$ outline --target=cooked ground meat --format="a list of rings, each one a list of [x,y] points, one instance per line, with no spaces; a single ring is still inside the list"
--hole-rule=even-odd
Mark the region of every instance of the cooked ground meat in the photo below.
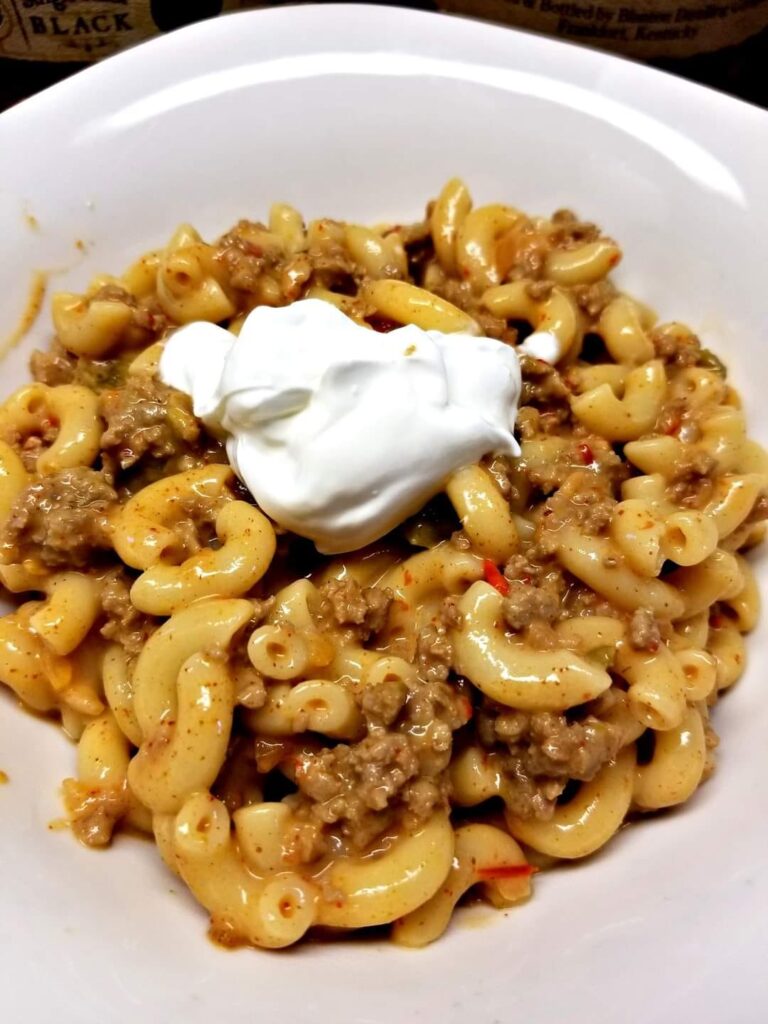
[[[507,321],[493,315],[481,309],[474,311],[474,318],[478,323],[486,336],[490,337],[510,343],[515,339],[511,339]]]
[[[511,281],[528,280],[535,280],[540,276],[544,268],[546,253],[543,245],[533,243],[519,249],[515,260],[506,275],[507,279]]]
[[[421,677],[428,680],[445,680],[448,676],[453,655],[453,648],[447,633],[447,627],[442,623],[435,624],[431,623],[421,629],[417,641],[417,658]]]
[[[591,615],[616,618],[620,618],[620,612],[610,601],[593,591],[573,578],[569,578],[570,583],[563,609],[562,618],[576,618],[586,615]]]
[[[522,441],[534,439],[537,433],[541,432],[541,414],[539,410],[531,406],[524,405],[519,408],[516,425],[516,431]]]
[[[713,475],[717,466],[715,458],[705,451],[692,446],[677,462],[670,473],[670,482],[667,487],[667,496],[671,502],[692,508],[701,508],[711,497],[713,485]]]
[[[129,811],[130,803],[126,788],[122,786],[102,786],[90,788],[80,781],[73,779],[65,779],[62,786],[64,803],[68,813],[72,830],[77,839],[86,846],[101,847],[109,845],[116,825]]]
[[[614,285],[609,280],[603,280],[596,283],[587,285],[578,285],[573,288],[573,294],[580,308],[592,319],[596,320],[608,304],[615,298],[618,293]]]
[[[340,826],[342,833],[356,849],[365,849],[371,841],[392,823],[395,814],[387,812],[396,802],[406,808],[409,803],[409,783],[418,776],[419,762],[411,738],[400,733],[377,732],[371,734],[355,745],[342,744],[305,759],[296,779],[303,800],[295,807],[297,818],[305,817],[319,826]]]
[[[481,743],[489,750],[502,751],[501,765],[507,782],[506,799],[514,812],[522,817],[546,819],[553,813],[557,797],[562,793],[568,780],[590,781],[604,765],[615,757],[622,741],[621,730],[590,715],[581,721],[571,722],[563,715],[546,712],[526,713],[489,705],[478,713],[476,721],[477,733]]]
[[[649,333],[649,337],[654,347],[656,355],[667,362],[679,366],[693,366],[698,362],[701,351],[701,346],[698,337],[686,327],[678,323],[670,323],[657,326]]]
[[[129,658],[137,657],[158,624],[154,618],[136,609],[130,599],[130,588],[133,581],[123,569],[114,569],[104,579],[101,591],[101,601],[106,620],[100,631],[104,638],[118,643],[125,651]]]
[[[611,521],[615,507],[617,503],[615,499],[606,497],[586,501],[581,520],[581,526],[584,533],[595,535],[604,531]]]
[[[128,368],[136,356],[136,350],[124,351],[110,359],[93,359],[86,357],[78,357],[67,352],[59,342],[55,340],[49,351],[35,351],[30,358],[30,368],[34,379],[50,386],[72,383],[89,388],[99,393],[109,388],[113,389],[124,385]],[[147,319],[151,314],[140,308],[134,312],[135,319]]]
[[[604,531],[610,522],[617,502],[607,488],[614,486],[611,480],[585,470],[578,470],[570,473],[561,487],[543,503],[536,536],[536,551],[547,555],[554,552],[558,545],[558,532],[566,523],[573,523],[586,533],[595,535]]]
[[[617,501],[605,493],[604,482],[583,473],[571,472],[561,487],[542,505],[534,543],[527,548],[527,556],[539,560],[552,556],[557,550],[559,543],[559,530],[568,522],[579,526],[587,534],[597,535],[605,529],[610,521]]]
[[[361,587],[353,578],[343,580],[331,580],[320,587],[320,596],[319,617],[321,624],[328,628],[334,626],[355,627],[363,640],[382,629],[386,623],[393,596],[390,590],[377,587]]]
[[[169,322],[158,299],[142,299],[134,313],[134,324],[138,330],[148,332],[158,339],[164,335],[169,325]]]
[[[667,497],[674,504],[678,504],[688,508],[700,509],[708,503],[712,495],[713,487],[713,481],[705,476],[700,478],[685,480],[669,485],[666,490]]]
[[[656,651],[661,643],[661,636],[659,625],[651,611],[646,608],[638,608],[633,613],[629,621],[628,630],[629,645],[638,650]]]
[[[476,302],[471,284],[467,281],[450,278],[443,278],[430,283],[431,290],[453,304],[471,313],[476,308]]]
[[[503,496],[509,500],[517,495],[512,479],[517,467],[517,459],[513,460],[505,455],[493,455],[483,459],[481,464],[490,473]]]
[[[689,451],[670,468],[670,479],[674,482],[683,481],[711,475],[717,467],[717,461],[713,456],[704,450],[694,448]]]
[[[452,686],[438,680],[420,680],[409,693],[401,726],[416,742],[423,772],[434,775],[448,767],[452,743],[451,733],[466,724],[472,712],[468,699]]]
[[[538,231],[533,223],[523,220],[501,235],[496,244],[496,261],[502,279],[514,281],[521,280],[534,281],[534,287],[543,271],[547,253],[550,247],[548,240]],[[546,297],[546,288],[544,292],[539,293],[542,298]]]
[[[466,723],[471,710],[465,697],[443,682],[418,680],[405,695],[403,684],[391,685],[391,680],[365,691],[361,701],[369,732],[362,740],[352,745],[340,744],[332,749],[304,755],[295,779],[300,792],[290,799],[298,820],[315,825],[315,835],[306,832],[293,842],[293,855],[313,858],[325,849],[321,833],[329,828],[340,832],[356,850],[365,849],[376,837],[391,827],[411,827],[428,819],[435,810],[446,805],[448,786],[446,772],[451,757],[453,732]],[[300,841],[303,852],[297,850]]]
[[[712,474],[716,464],[715,460],[705,452],[696,452],[691,454],[690,461],[686,461],[677,467],[666,489],[667,497],[672,503],[695,509],[702,508],[711,498],[714,484]]]
[[[361,699],[361,709],[369,727],[387,727],[393,724],[399,715],[407,699],[408,691],[404,683],[398,679],[385,679],[378,683],[368,684],[363,691]]]
[[[509,585],[509,592],[502,602],[502,612],[505,622],[511,629],[519,631],[538,621],[553,623],[560,615],[560,595],[553,586],[536,586],[511,579]]]
[[[543,361],[529,356],[523,355],[521,359],[521,367],[523,382],[521,405],[542,405],[549,409],[553,404],[562,403],[568,404],[570,393],[560,374],[553,366]]]
[[[72,383],[74,379],[77,362],[77,358],[68,353],[59,342],[54,342],[48,351],[37,350],[33,352],[30,361],[30,367],[33,379],[49,386],[55,386]]]
[[[458,609],[458,597],[449,594],[442,602],[439,615],[441,624],[448,628],[459,628],[462,624],[462,615]]]
[[[220,241],[214,258],[227,272],[229,283],[232,288],[242,292],[252,293],[258,288],[261,277],[267,269],[275,266],[280,255],[279,250],[269,244],[269,236],[266,227],[262,224],[241,220],[232,231],[223,236]]]
[[[529,554],[518,552],[510,557],[504,567],[503,574],[508,581],[518,581],[536,586],[541,585],[545,578],[550,574],[551,570],[547,566],[536,563],[529,559]]]
[[[685,398],[674,397],[662,405],[654,427],[654,432],[668,436],[679,435],[682,429],[688,408]]]
[[[530,281],[525,288],[526,294],[535,301],[542,301],[547,299],[551,296],[554,286],[553,282],[545,280]]]
[[[551,494],[564,484],[573,469],[573,462],[567,450],[563,451],[551,460],[528,462],[523,449],[523,456],[519,464],[527,481],[531,484],[532,488],[544,495]]]
[[[594,223],[582,220],[572,211],[568,209],[559,209],[552,216],[552,223],[556,226],[550,234],[550,238],[553,244],[562,248],[573,248],[600,238],[600,230]]]
[[[148,345],[167,328],[168,320],[155,296],[138,299],[129,291],[120,285],[113,283],[108,283],[100,288],[91,296],[90,301],[99,301],[118,302],[132,309],[132,318],[124,339],[129,346]]]
[[[0,549],[15,563],[30,558],[50,567],[79,567],[90,564],[92,552],[112,547],[108,524],[108,513],[117,501],[117,494],[100,473],[91,469],[79,467],[51,474],[29,485],[15,501],[9,519],[0,532]]]
[[[618,494],[618,486],[628,475],[628,467],[605,440],[588,434],[577,435],[573,442],[561,448],[550,459],[542,460],[534,448],[534,458],[528,459],[524,446],[522,459],[518,463],[518,469],[533,488],[545,495],[550,494],[566,484],[573,473],[586,466],[590,466],[590,477],[586,479],[582,476],[579,483],[588,485],[581,490],[595,491],[595,479],[598,475],[603,486],[602,491],[603,495]],[[573,500],[578,501],[574,494],[571,489]]]
[[[130,376],[124,387],[103,392],[100,397],[100,411],[106,422],[106,427],[101,440],[102,451],[113,458],[123,471],[133,466],[146,455],[154,459],[167,459],[184,451],[199,438],[199,429],[192,413],[188,397],[170,388],[158,380],[144,375]]]
[[[327,219],[316,223],[314,232],[311,237],[308,252],[308,256],[313,269],[313,279],[322,286],[331,287],[352,279],[353,275],[360,269],[355,263],[344,244],[344,228],[339,222]]]
[[[2,439],[18,450],[21,461],[28,473],[35,473],[39,456],[54,443],[59,433],[59,425],[51,418],[46,417],[34,433],[24,433],[15,427],[7,428]]]

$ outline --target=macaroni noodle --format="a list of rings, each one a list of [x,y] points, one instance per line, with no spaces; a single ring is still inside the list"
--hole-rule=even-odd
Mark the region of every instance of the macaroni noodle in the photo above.
[[[747,634],[759,621],[760,597],[748,551],[762,540],[768,511],[768,455],[748,435],[741,402],[718,359],[682,323],[658,323],[652,310],[618,290],[610,275],[623,254],[616,242],[566,209],[538,218],[497,202],[476,207],[464,182],[452,178],[417,223],[369,227],[325,218],[307,222],[287,203],[273,204],[264,223],[243,220],[214,242],[183,224],[164,247],[139,258],[120,277],[100,275],[83,291],[53,297],[54,344],[31,358],[33,379],[0,403],[0,581],[13,605],[0,620],[0,680],[26,708],[56,719],[77,745],[76,770],[62,788],[72,832],[87,846],[105,846],[123,828],[152,834],[161,857],[210,915],[211,936],[221,943],[280,948],[328,930],[389,926],[393,941],[414,948],[438,939],[468,892],[496,907],[512,907],[531,896],[535,872],[597,852],[630,820],[689,801],[714,768],[714,706],[745,670]],[[522,457],[493,452],[450,473],[430,502],[373,545],[330,558],[267,517],[230,467],[223,439],[195,418],[189,398],[160,380],[160,360],[172,331],[200,319],[238,333],[255,306],[283,306],[312,296],[329,302],[375,335],[401,325],[494,338],[519,350],[523,387],[516,426]],[[371,457],[364,438],[348,437],[356,457]],[[550,346],[554,365],[535,357]],[[409,445],[409,423],[395,443]]]

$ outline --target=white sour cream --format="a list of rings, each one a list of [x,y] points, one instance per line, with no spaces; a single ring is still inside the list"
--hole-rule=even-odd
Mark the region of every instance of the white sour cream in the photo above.
[[[229,462],[262,509],[280,525],[313,541],[322,553],[338,553],[357,549],[381,537],[441,490],[451,473],[491,452],[520,455],[513,431],[521,388],[520,363],[514,349],[494,339],[436,332],[405,325],[385,335],[359,326],[331,304],[310,298],[282,308],[258,307],[246,318],[238,337],[215,325],[198,321],[180,329],[167,342],[159,364],[162,381],[192,396],[194,412],[212,431],[225,438]]]
[[[547,331],[538,331],[529,335],[523,343],[517,347],[517,353],[527,355],[553,365],[557,362],[560,350],[560,343],[554,334]]]

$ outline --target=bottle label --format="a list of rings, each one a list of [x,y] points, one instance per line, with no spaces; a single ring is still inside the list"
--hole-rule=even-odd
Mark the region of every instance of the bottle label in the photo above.
[[[263,6],[246,0],[0,0],[0,56],[41,61],[94,61],[155,35],[227,11]]]
[[[768,0],[625,0],[486,0],[438,0],[438,6],[444,11],[491,19],[534,30],[567,40],[612,50],[639,58],[684,57],[709,52],[740,43],[768,25]]]
[[[436,6],[443,11],[486,18],[642,58],[684,57],[716,50],[739,43],[768,25],[768,0],[585,0],[437,0]],[[223,12],[277,5],[246,0],[0,0],[0,56],[43,61],[94,61],[150,37]]]

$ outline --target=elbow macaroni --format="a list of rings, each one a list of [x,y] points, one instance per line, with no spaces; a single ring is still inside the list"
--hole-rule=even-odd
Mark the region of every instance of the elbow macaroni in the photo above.
[[[274,203],[264,224],[243,220],[215,243],[183,224],[164,247],[137,260],[121,277],[97,276],[83,294],[61,293],[51,303],[57,349],[33,361],[37,378],[0,403],[0,583],[19,603],[0,620],[0,680],[25,707],[55,717],[77,745],[76,772],[62,787],[73,832],[86,845],[106,845],[120,827],[153,834],[161,856],[210,915],[212,936],[220,942],[282,949],[320,928],[389,927],[393,941],[413,948],[436,940],[470,890],[497,908],[527,900],[536,868],[592,855],[610,841],[631,814],[672,808],[690,799],[713,768],[711,709],[746,669],[746,634],[757,626],[761,599],[747,551],[762,540],[768,504],[768,455],[747,436],[744,411],[720,364],[681,323],[658,324],[649,308],[616,290],[609,275],[622,256],[615,242],[565,210],[547,220],[495,202],[475,207],[465,183],[452,178],[418,223],[371,227],[325,219],[306,222],[292,205]],[[373,331],[411,322],[425,329],[490,335],[514,346],[530,329],[555,338],[556,366],[524,358],[519,461],[492,452],[443,481],[443,493],[377,544],[330,560],[268,520],[236,481],[221,444],[157,385],[158,365],[168,331],[197,319],[221,323],[236,334],[250,309],[315,296]],[[133,452],[129,468],[115,455],[114,435]]]
[[[499,627],[501,596],[494,588],[483,582],[477,582],[471,586],[458,605],[463,624],[453,632],[456,669],[487,696],[506,706],[528,710],[541,709],[559,711],[593,700],[610,686],[610,678],[604,670],[565,650],[546,652],[535,651],[506,637]]]
[[[60,385],[52,388],[42,384],[30,384],[18,390],[0,408],[0,435],[8,442],[38,436],[45,442],[50,430],[55,434],[48,446],[42,448],[34,463],[36,471],[43,475],[70,468],[91,465],[99,452],[101,429],[97,397],[87,388],[76,385]],[[6,477],[12,471],[6,468]]]

